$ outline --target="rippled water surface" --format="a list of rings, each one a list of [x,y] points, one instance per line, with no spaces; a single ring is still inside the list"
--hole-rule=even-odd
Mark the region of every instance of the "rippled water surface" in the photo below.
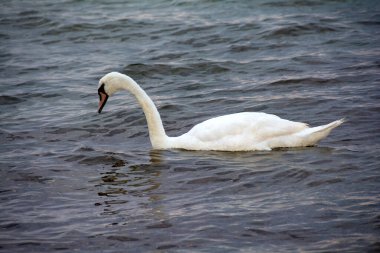
[[[0,252],[380,252],[380,174],[379,151],[380,121],[379,117],[380,43],[380,1],[311,1],[307,0],[205,1],[172,0],[143,1],[2,1],[0,11],[0,151]],[[281,149],[268,152],[195,152],[177,150],[157,151],[151,149],[144,116],[133,97],[125,93],[112,97],[101,115],[97,114],[97,84],[100,77],[111,70],[127,73],[143,87],[156,103],[168,134],[174,136],[189,130],[193,125],[213,116],[244,111],[259,111],[276,114],[284,118],[316,125],[345,117],[349,120],[316,147],[293,149]]]

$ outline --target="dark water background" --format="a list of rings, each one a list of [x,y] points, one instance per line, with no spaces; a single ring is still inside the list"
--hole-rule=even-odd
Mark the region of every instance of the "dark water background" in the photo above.
[[[379,151],[380,121],[379,117],[380,45],[380,1],[313,1],[309,0],[207,1],[196,0],[118,1],[30,1],[1,1],[0,16],[0,178],[0,252],[380,252],[380,174]],[[152,151],[149,143],[144,115],[132,97],[124,93],[112,97],[101,115],[96,114],[98,98],[96,91],[99,78],[109,71],[125,72],[141,84],[157,105],[169,135],[179,135],[204,119],[223,114],[244,111],[260,111],[276,114],[283,118],[318,125],[344,117],[349,121],[337,129],[316,148],[284,149],[269,152],[216,152]]]

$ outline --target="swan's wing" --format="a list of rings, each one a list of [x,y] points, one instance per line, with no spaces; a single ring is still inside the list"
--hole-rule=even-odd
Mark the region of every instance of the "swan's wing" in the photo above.
[[[262,142],[275,137],[294,134],[308,127],[307,124],[282,119],[275,115],[262,113],[246,112],[242,113],[232,114],[218,117],[207,120],[193,127],[187,134],[188,135],[202,142],[230,142],[236,140],[242,141],[245,143],[249,143],[253,142],[257,143]]]

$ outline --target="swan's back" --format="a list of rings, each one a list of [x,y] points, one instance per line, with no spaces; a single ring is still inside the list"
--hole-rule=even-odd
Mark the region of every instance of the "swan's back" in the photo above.
[[[309,127],[306,124],[282,119],[275,115],[256,112],[245,112],[216,117],[205,121],[196,125],[187,133],[177,138],[183,139],[180,142],[186,146],[182,147],[187,149],[212,150],[241,151],[248,150],[270,150],[272,147],[267,145],[269,140],[283,136],[290,136],[303,130]]]

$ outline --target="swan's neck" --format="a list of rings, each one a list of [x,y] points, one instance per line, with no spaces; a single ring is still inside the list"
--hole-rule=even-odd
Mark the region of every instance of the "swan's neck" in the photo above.
[[[146,117],[149,133],[150,138],[153,148],[158,149],[165,148],[165,145],[168,139],[164,129],[160,115],[154,103],[142,88],[132,79],[128,78],[125,83],[122,84],[123,88],[131,92],[135,96],[142,108]]]

